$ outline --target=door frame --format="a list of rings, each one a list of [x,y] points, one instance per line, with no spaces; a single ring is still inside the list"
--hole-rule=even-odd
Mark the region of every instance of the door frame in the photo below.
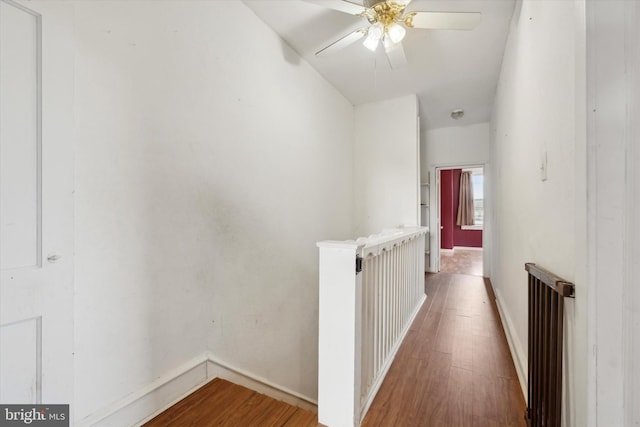
[[[485,220],[483,226],[483,277],[489,277],[489,270],[488,260],[490,260],[487,242],[487,227],[488,222],[487,219],[487,213],[490,200],[487,195],[488,182],[487,175],[488,166],[487,163],[477,162],[471,162],[467,163],[462,162],[456,163],[437,164],[432,166],[432,171],[435,178],[435,192],[431,190],[430,217],[430,229],[435,230],[434,237],[431,241],[432,245],[430,249],[431,254],[430,265],[432,266],[431,272],[435,273],[440,272],[441,220],[440,221],[441,188],[440,184],[441,178],[440,174],[442,170],[475,168],[482,168],[484,179],[483,185],[484,203],[483,207]]]

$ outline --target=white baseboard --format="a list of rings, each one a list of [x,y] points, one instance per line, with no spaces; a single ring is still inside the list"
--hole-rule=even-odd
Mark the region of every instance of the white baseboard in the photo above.
[[[159,413],[161,408],[167,408],[202,385],[206,383],[207,377],[206,355],[203,354],[168,372],[143,388],[104,408],[77,422],[77,426],[114,426],[137,425],[150,418],[151,414]]]
[[[483,251],[483,247],[473,247],[459,246],[455,246],[454,248],[454,252],[455,250],[474,251]]]
[[[78,426],[94,426],[101,427],[124,426],[140,426],[217,377],[222,378],[273,398],[317,413],[317,401],[280,386],[269,381],[220,361],[212,353],[206,352],[201,355],[167,373],[143,388],[77,422]]]
[[[499,289],[494,289],[497,306],[500,317],[510,350],[513,359],[515,364],[516,370],[520,384],[525,400],[527,399],[527,377],[528,357],[522,346],[521,342],[518,338],[514,328],[513,323],[506,307],[503,307],[501,293]]]
[[[213,354],[209,354],[209,358],[207,362],[207,371],[214,377],[218,377],[243,386],[273,398],[310,411],[317,413],[317,400],[308,397],[279,385],[234,366],[217,358]]]
[[[445,249],[441,248],[440,250],[440,254],[443,255],[453,255],[455,251],[455,248],[451,249]]]

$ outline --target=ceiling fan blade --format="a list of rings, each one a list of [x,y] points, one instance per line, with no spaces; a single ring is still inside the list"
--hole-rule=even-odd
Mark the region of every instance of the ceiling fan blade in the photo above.
[[[335,10],[345,13],[353,15],[359,15],[365,11],[365,7],[360,4],[351,1],[343,0],[304,0],[304,1]]]
[[[477,12],[419,12],[411,12],[412,16],[407,23],[408,26],[416,28],[429,29],[467,30],[473,30],[481,21],[481,13]]]
[[[362,38],[366,33],[368,29],[364,28],[352,32],[341,38],[317,52],[316,52],[315,56],[322,56],[333,53],[344,48]]]
[[[389,43],[385,42],[384,45],[385,51],[391,67],[393,69],[397,69],[405,67],[407,65],[407,61],[403,47],[401,43]]]
[[[384,0],[364,0],[363,2],[365,7],[370,8],[372,8],[375,4],[386,1]],[[401,5],[407,6],[412,0],[392,0],[392,2]],[[354,1],[356,0],[352,0],[350,1]]]

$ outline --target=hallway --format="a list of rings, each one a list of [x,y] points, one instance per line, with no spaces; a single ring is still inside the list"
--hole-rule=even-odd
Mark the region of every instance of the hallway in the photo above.
[[[428,298],[414,322],[363,423],[363,427],[500,426],[526,426],[524,419],[525,404],[488,281],[478,277],[456,274],[440,273],[427,275],[425,283]],[[222,380],[215,380],[150,421],[147,426],[179,426],[196,425],[294,426],[317,425],[317,418],[311,413]]]
[[[525,404],[489,283],[480,277],[443,273],[428,275],[426,281],[427,301],[415,320],[363,423],[364,427],[391,426],[525,426],[524,416]]]

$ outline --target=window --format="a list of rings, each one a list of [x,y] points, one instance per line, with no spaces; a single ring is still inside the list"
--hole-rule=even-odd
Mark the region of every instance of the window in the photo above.
[[[483,193],[483,176],[481,171],[480,174],[476,174],[474,170],[474,174],[472,176],[472,181],[474,200],[474,219],[475,225],[479,226],[483,226],[483,218],[484,208],[483,204],[484,200]]]
[[[467,230],[482,230],[484,223],[484,183],[483,168],[464,169],[464,171],[472,172],[471,182],[472,182],[474,202],[474,221],[475,225],[462,226],[462,229]]]

